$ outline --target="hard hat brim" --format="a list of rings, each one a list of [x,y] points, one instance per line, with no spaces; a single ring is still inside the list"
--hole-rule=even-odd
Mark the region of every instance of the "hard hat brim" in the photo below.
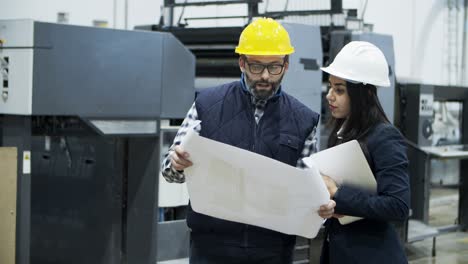
[[[245,55],[256,55],[265,56],[272,55],[270,56],[281,55],[287,55],[291,54],[295,52],[294,48],[282,51],[252,51],[239,48],[235,48],[235,53]]]
[[[360,80],[357,80],[344,73],[338,71],[332,67],[328,66],[329,67],[320,67],[321,70],[328,73],[329,74],[354,83],[364,83]],[[364,84],[370,84],[381,87],[390,87],[391,85],[390,81],[383,81],[370,80]]]

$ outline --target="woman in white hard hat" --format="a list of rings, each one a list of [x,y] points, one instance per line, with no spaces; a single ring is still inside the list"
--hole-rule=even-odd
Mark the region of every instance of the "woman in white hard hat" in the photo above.
[[[354,41],[349,43],[339,52],[331,65],[321,69],[329,74],[329,89],[326,97],[330,108],[333,128],[327,145],[331,147],[355,139],[360,143],[377,182],[377,193],[369,193],[355,186],[343,185],[339,186],[329,176],[322,176],[329,190],[332,199],[336,201],[335,217],[326,221],[326,238],[322,250],[321,263],[389,263],[394,264],[407,263],[404,248],[393,226],[389,221],[404,221],[409,217],[410,195],[409,178],[407,172],[408,163],[405,140],[398,130],[388,120],[377,97],[376,86],[386,87],[390,85],[388,64],[381,50],[371,43],[359,41]],[[362,217],[362,219],[342,226],[337,218],[344,215]]]

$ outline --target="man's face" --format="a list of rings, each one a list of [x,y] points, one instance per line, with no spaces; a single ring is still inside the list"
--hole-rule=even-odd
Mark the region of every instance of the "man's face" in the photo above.
[[[246,75],[246,83],[253,93],[258,99],[267,99],[273,95],[277,91],[283,77],[288,68],[288,63],[284,63],[284,55],[278,56],[270,56],[249,55],[239,57],[239,64],[241,71]]]

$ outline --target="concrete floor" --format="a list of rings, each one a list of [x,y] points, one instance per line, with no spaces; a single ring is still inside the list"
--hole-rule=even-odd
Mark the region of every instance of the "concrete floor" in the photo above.
[[[436,257],[431,257],[432,243],[431,239],[413,243],[406,246],[408,259],[410,264],[424,264],[428,263],[437,264],[468,264],[468,233],[464,232],[456,232],[442,235],[437,237],[436,250],[437,254]]]
[[[423,241],[415,242],[406,246],[408,259],[410,264],[423,264],[427,263],[438,264],[468,264],[468,232],[451,232],[437,237],[436,242],[436,257],[431,257],[432,243],[432,239],[427,239]],[[432,226],[444,226],[456,224],[458,212],[458,188],[432,188],[430,198],[429,224]]]
[[[452,188],[435,187],[431,188],[429,210],[429,224],[432,226],[443,226],[456,224],[458,213],[458,201],[459,197],[458,192],[458,188]]]
[[[406,246],[407,256],[410,264],[468,264],[468,233],[459,232],[442,235],[437,238],[437,246],[436,244],[437,253],[437,257],[431,257],[432,243],[431,239],[413,243]],[[179,260],[175,260],[160,262],[157,264],[187,264],[189,263],[188,259],[181,259]]]

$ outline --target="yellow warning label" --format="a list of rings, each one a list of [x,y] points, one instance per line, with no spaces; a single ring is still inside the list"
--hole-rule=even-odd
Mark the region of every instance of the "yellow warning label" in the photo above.
[[[31,172],[31,152],[29,151],[24,151],[23,154],[23,174],[30,174]]]

